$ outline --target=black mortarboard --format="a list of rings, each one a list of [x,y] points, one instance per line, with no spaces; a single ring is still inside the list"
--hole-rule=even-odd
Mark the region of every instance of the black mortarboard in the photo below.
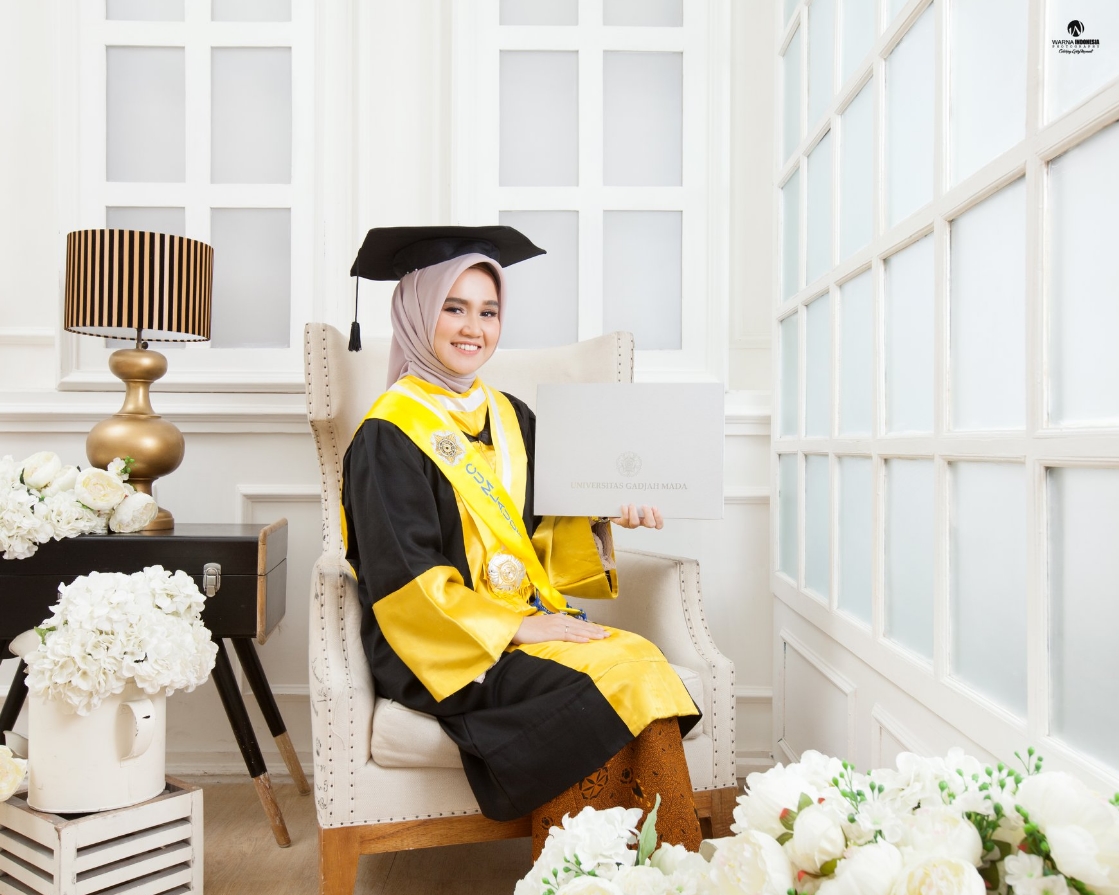
[[[495,261],[503,268],[545,253],[520,232],[510,226],[492,225],[478,227],[456,226],[422,226],[375,228],[368,232],[351,269],[351,276],[375,280],[397,280],[410,272],[468,254],[479,253]],[[360,331],[357,319],[357,285],[355,281],[355,319],[351,328],[349,350],[360,350]]]

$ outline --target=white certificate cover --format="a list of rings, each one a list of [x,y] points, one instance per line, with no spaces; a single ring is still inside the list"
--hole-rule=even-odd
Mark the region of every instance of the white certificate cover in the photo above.
[[[537,515],[616,516],[622,504],[656,505],[666,518],[720,519],[723,515],[724,390],[722,384],[541,384],[537,391],[534,508]]]

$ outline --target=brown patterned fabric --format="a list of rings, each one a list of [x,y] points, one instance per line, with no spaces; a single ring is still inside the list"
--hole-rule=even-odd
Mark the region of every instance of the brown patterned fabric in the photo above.
[[[642,821],[654,804],[657,793],[662,797],[656,823],[658,847],[663,843],[680,844],[693,851],[698,851],[702,836],[692,797],[692,789],[677,718],[655,720],[601,768],[535,810],[532,815],[533,861],[539,858],[551,827],[561,825],[564,815],[576,815],[586,806],[601,810],[613,807],[642,808]]]

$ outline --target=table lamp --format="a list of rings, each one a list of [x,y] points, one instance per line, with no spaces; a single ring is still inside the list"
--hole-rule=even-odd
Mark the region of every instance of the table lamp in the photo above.
[[[210,339],[213,249],[207,244],[180,236],[132,230],[95,229],[70,232],[67,238],[64,325],[68,332],[134,341],[135,347],[123,348],[110,355],[109,368],[125,385],[125,399],[119,412],[95,425],[87,437],[86,450],[90,464],[104,469],[115,458],[132,457],[129,481],[138,491],[151,494],[153,481],[176,470],[182,461],[186,444],[177,426],[155,414],[150,401],[150,386],[167,372],[167,358],[146,346],[148,341],[201,341]],[[174,528],[172,513],[162,508],[145,531],[160,531]]]

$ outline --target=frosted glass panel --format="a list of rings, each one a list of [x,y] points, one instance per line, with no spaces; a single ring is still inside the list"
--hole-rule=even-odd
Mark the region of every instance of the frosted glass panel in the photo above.
[[[828,436],[831,432],[831,321],[830,298],[826,295],[813,301],[807,306],[806,329],[806,407],[805,434],[809,436]]]
[[[518,229],[537,245],[548,247],[546,254],[507,268],[504,273],[509,299],[503,310],[501,341],[502,347],[531,348],[558,346],[578,341],[578,213],[574,211],[505,211],[500,213],[500,223]]]
[[[286,209],[242,209],[214,208],[211,214],[211,243],[215,250],[211,344],[215,348],[276,347],[287,348],[290,340],[291,256],[290,210]]]
[[[838,607],[870,625],[872,620],[872,565],[873,543],[872,505],[873,487],[873,463],[870,458],[854,457],[840,457],[839,462],[839,518],[837,531],[839,560],[838,587]]]
[[[873,105],[874,85],[872,80],[859,93],[844,111],[841,117],[840,137],[842,145],[840,156],[840,258],[845,259],[871,242],[873,234],[874,206],[873,188],[874,178]]]
[[[887,28],[906,5],[909,0],[888,0],[887,5],[887,13],[886,22]]]
[[[107,105],[107,180],[134,182],[183,182],[185,178],[185,57],[183,48],[167,47],[106,47]]]
[[[636,348],[640,350],[679,349],[681,342],[681,213],[677,211],[606,211],[604,215],[604,256],[603,331],[625,330],[634,333]]]
[[[683,25],[683,0],[604,0],[603,10],[604,24],[610,26],[661,26],[678,27]]]
[[[808,157],[807,258],[807,282],[812,282],[831,269],[832,205],[832,180],[831,133],[821,139]]]
[[[1026,477],[1024,465],[959,462],[951,464],[950,587],[951,673],[965,684],[1024,718],[1027,706],[1026,617],[1027,532]]]
[[[827,109],[833,94],[835,0],[814,0],[809,9],[808,35],[809,51],[808,94],[808,121],[810,130]]]
[[[212,89],[211,182],[216,183],[291,183],[292,83],[291,48],[213,48],[212,53]]]
[[[1054,736],[1117,769],[1119,764],[1119,652],[1115,647],[1115,632],[1119,630],[1119,600],[1115,600],[1115,584],[1119,576],[1119,469],[1064,469],[1048,470],[1049,538],[1051,729]]]
[[[785,299],[791,298],[799,289],[799,213],[800,207],[799,184],[799,169],[790,176],[782,190],[782,294]]]
[[[931,661],[933,646],[934,516],[934,470],[932,461],[891,459],[886,462],[885,577],[885,636]]]
[[[797,5],[798,0],[784,0],[783,4],[784,20],[786,23]]]
[[[839,430],[841,435],[869,435],[873,432],[874,342],[874,317],[872,272],[868,270],[844,284],[840,291],[840,344],[841,358],[839,392]]]
[[[782,321],[780,325],[781,347],[780,426],[779,435],[784,436],[795,436],[798,432],[798,314],[794,314]]]
[[[887,224],[892,226],[931,201],[933,192],[935,30],[933,10],[931,6],[918,20],[886,60],[886,178]]]
[[[1024,179],[1019,179],[962,215],[952,225],[950,233],[951,257],[951,313],[952,426],[956,429],[1024,429],[1026,408],[1025,323],[1026,263],[1025,250],[1026,190]]]
[[[1113,212],[1119,205],[1119,125],[1114,124],[1050,163],[1049,221],[1050,273],[1048,296],[1050,325],[1051,421],[1056,424],[1119,425],[1119,353],[1116,349],[1116,335],[1119,331],[1119,270],[1116,248],[1119,243],[1119,221]]]
[[[500,25],[578,25],[578,0],[500,0]]]
[[[934,334],[933,238],[928,236],[887,259],[885,265],[885,347],[886,429],[891,432],[931,432],[933,428]]]
[[[951,181],[957,184],[1022,139],[1025,132],[1026,73],[1028,5],[1018,0],[987,0],[981,3],[956,2],[952,8],[951,21],[950,121]],[[998,34],[998,40],[990,40],[991,34]],[[977,84],[985,85],[983,90],[976,90]]]
[[[603,83],[604,183],[609,186],[677,186],[681,184],[682,160],[682,54],[651,52],[605,52],[603,56]]]
[[[798,527],[798,472],[797,453],[779,455],[779,496],[779,549],[778,569],[796,581],[798,576],[797,553]]]
[[[291,22],[291,0],[212,0],[212,21],[258,21]]]
[[[578,54],[574,52],[501,51],[500,56],[500,186],[561,186],[578,185]]]
[[[111,20],[176,21],[184,21],[184,0],[106,0],[106,19]]]
[[[1119,5],[1112,0],[1052,0],[1048,4],[1048,18],[1045,33],[1044,53],[1048,80],[1048,119],[1053,120],[1082,102],[1119,74]],[[1074,21],[1080,22],[1084,29],[1077,35],[1071,33],[1068,26]],[[1076,45],[1075,41],[1099,40],[1099,46],[1084,44]],[[1091,45],[1092,53],[1070,53],[1072,49],[1086,50]],[[1052,40],[1073,42],[1054,48]]]
[[[801,31],[799,27],[794,33],[783,57],[782,65],[783,77],[783,151],[782,158],[789,158],[801,140],[801,127],[800,123],[801,109]]]
[[[866,56],[872,47],[875,39],[875,0],[844,0],[842,20],[841,83],[846,82]]]
[[[829,597],[830,557],[830,476],[828,456],[808,455],[805,460],[805,587],[825,598]]]
[[[181,207],[121,207],[106,207],[106,228],[113,229],[140,230],[182,236],[186,236],[185,219],[185,209]]]

